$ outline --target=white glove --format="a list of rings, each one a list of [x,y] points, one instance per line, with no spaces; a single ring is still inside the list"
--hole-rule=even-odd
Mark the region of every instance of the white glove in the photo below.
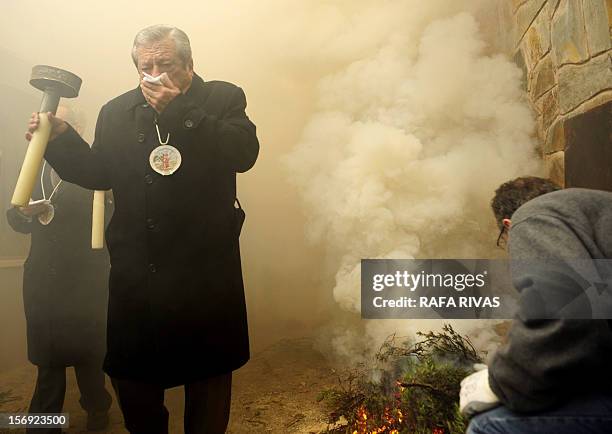
[[[500,401],[491,389],[489,385],[488,376],[488,368],[482,364],[477,364],[473,367],[478,371],[463,379],[461,383],[460,400],[460,412],[467,417],[471,417],[476,414],[480,413],[500,405]]]

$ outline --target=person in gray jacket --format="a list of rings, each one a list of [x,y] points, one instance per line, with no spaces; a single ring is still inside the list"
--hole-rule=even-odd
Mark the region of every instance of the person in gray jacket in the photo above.
[[[519,313],[512,324],[506,342],[492,355],[487,371],[473,374],[462,383],[462,409],[465,415],[497,406],[473,418],[468,429],[469,434],[494,433],[612,433],[612,320],[560,319],[533,319]],[[551,261],[612,259],[612,192],[575,188],[562,189],[549,180],[535,177],[521,177],[503,184],[497,189],[491,203],[500,231],[498,244],[506,242],[511,260],[540,260]],[[545,287],[549,282],[538,276],[534,266],[513,271],[513,284],[522,295],[551,289]],[[558,281],[551,287],[564,291],[576,282],[572,278]],[[480,409],[472,405],[479,393],[485,402]],[[566,277],[572,273],[567,269]]]

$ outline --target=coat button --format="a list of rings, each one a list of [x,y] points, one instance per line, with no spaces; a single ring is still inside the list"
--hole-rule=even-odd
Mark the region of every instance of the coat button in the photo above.
[[[155,223],[154,219],[150,218],[149,218],[146,220],[147,224],[147,228],[150,230],[154,230],[156,226]]]
[[[145,183],[148,184],[152,184],[153,182],[153,178],[150,174],[146,174],[144,178]]]
[[[139,133],[138,136],[138,142],[142,143],[143,141],[144,143],[145,138],[145,134],[143,133]]]
[[[149,264],[149,270],[151,273],[155,273],[157,270],[155,264],[151,264],[153,263]]]
[[[192,128],[194,126],[194,122],[190,119],[186,119],[188,120],[185,120],[184,124],[186,128]]]

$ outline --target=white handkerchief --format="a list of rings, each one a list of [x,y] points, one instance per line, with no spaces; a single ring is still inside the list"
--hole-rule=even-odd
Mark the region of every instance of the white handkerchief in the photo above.
[[[160,85],[161,85],[161,75],[154,77],[144,72],[143,71],[143,76],[144,76],[143,80],[153,84]]]

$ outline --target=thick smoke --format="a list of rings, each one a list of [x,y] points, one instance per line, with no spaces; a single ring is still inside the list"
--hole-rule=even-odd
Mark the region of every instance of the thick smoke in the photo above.
[[[467,11],[449,15],[447,8],[439,8],[438,17],[412,9],[393,11],[404,13],[405,26],[390,26],[380,45],[366,56],[356,57],[318,83],[317,111],[311,116],[300,142],[287,158],[287,164],[306,205],[308,235],[311,240],[326,245],[336,270],[333,296],[342,309],[354,312],[360,311],[360,277],[359,262],[361,258],[466,258],[489,257],[496,234],[489,203],[495,188],[504,181],[519,175],[538,173],[540,167],[534,155],[533,120],[520,86],[522,72],[502,55],[485,55],[485,45],[475,17]],[[360,345],[375,349],[390,332],[409,335],[418,329],[438,328],[440,321],[368,321],[364,340],[359,332],[340,332],[334,339],[339,354],[352,357]],[[489,334],[483,331],[483,321],[456,321],[454,326],[473,335],[481,347],[486,347]],[[375,15],[371,27],[378,26]]]
[[[192,42],[196,72],[207,80],[222,79],[242,86],[248,98],[247,112],[257,125],[262,151],[254,169],[238,176],[238,193],[247,215],[241,243],[252,343],[255,351],[282,337],[311,334],[314,327],[339,314],[329,289],[336,277],[334,296],[344,310],[354,312],[358,309],[355,265],[361,257],[484,257],[491,254],[487,247],[494,242],[493,226],[487,204],[494,187],[507,178],[535,170],[530,155],[532,122],[519,90],[519,71],[501,57],[490,57],[472,17],[460,12],[477,13],[482,5],[494,8],[494,0],[230,0],[223,2],[149,0],[146,4],[116,0],[48,3],[19,0],[2,0],[3,24],[0,28],[0,51],[4,60],[0,73],[4,120],[10,128],[1,132],[3,208],[8,204],[25,148],[23,134],[29,113],[37,109],[41,94],[27,84],[31,65],[48,64],[71,70],[84,79],[81,93],[74,103],[90,121],[84,137],[91,140],[97,114],[104,102],[136,86],[138,78],[130,57],[132,39],[138,30],[154,23],[169,23],[185,30]],[[5,279],[0,305],[4,306],[4,330],[24,330],[18,274],[22,269],[12,269],[14,284]],[[4,255],[26,255],[23,237],[5,230]],[[367,336],[377,339],[390,329],[407,333],[418,323],[369,322],[367,328],[386,327]],[[279,157],[290,152],[297,190],[288,184]],[[361,341],[360,321],[351,324],[355,340],[343,333],[337,338],[347,343]],[[5,345],[25,360],[25,346]],[[307,245],[302,234],[305,223],[310,239],[319,241],[318,245]],[[329,251],[329,261],[322,265],[321,245]],[[306,224],[300,210],[300,200],[306,201]],[[7,365],[5,353],[0,358],[0,369]],[[422,321],[417,325],[425,329],[434,323]]]

